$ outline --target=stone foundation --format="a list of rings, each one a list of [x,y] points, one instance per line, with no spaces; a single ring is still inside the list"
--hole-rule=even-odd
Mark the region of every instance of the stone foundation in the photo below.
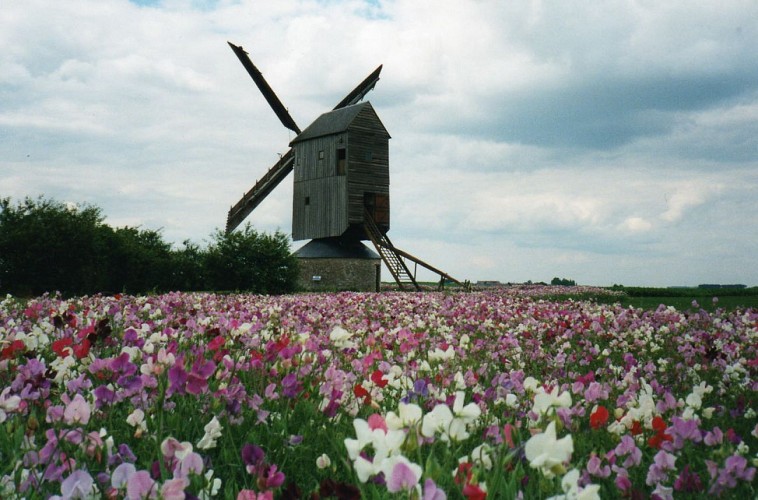
[[[368,248],[360,240],[340,238],[325,238],[312,240],[294,253],[300,263],[300,279],[299,288],[306,291],[361,291],[366,292],[379,291],[381,263],[380,256]]]

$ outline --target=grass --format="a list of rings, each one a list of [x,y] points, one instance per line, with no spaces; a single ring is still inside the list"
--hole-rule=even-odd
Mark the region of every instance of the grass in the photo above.
[[[598,302],[605,303],[619,302],[622,306],[630,306],[648,310],[657,309],[661,304],[674,307],[681,311],[702,309],[710,311],[720,308],[730,311],[740,308],[758,308],[758,287],[738,289],[726,288],[715,289],[705,288],[662,288],[640,287],[622,287],[618,286],[611,289],[625,292],[625,297],[597,297]]]

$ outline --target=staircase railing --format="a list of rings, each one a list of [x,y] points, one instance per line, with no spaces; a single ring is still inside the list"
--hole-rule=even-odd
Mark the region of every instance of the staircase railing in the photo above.
[[[467,284],[462,283],[448,274],[436,268],[416,257],[394,246],[387,235],[381,231],[378,227],[369,211],[365,210],[364,218],[367,235],[382,258],[401,290],[405,289],[404,285],[412,284],[416,291],[421,290],[415,278],[415,272],[412,276],[408,267],[405,262],[406,259],[431,271],[440,276],[439,290],[443,288],[446,281],[455,283],[465,288],[469,288]]]

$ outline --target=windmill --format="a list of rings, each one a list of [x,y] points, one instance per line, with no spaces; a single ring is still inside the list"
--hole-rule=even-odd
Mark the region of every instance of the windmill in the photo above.
[[[301,260],[303,286],[308,289],[348,287],[358,289],[379,289],[381,259],[401,289],[420,289],[415,276],[419,265],[439,275],[441,287],[445,281],[459,282],[445,273],[394,246],[387,235],[390,227],[389,164],[388,146],[390,136],[370,102],[360,102],[377,83],[382,66],[378,67],[330,111],[323,114],[302,131],[242,47],[228,43],[283,125],[298,135],[290,142],[288,150],[228,212],[226,232],[233,231],[294,169],[292,236],[294,241],[310,239],[309,243],[295,253]],[[371,252],[363,243],[369,239],[378,253]]]

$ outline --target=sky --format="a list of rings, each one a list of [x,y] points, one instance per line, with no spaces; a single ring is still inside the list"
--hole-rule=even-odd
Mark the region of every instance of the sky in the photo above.
[[[758,285],[758,1],[610,0],[602,2],[570,0],[217,0],[5,0],[0,11],[0,198],[48,197],[59,201],[99,206],[110,226],[157,230],[179,249],[185,239],[204,246],[225,223],[227,211],[286,150],[294,134],[282,126],[226,42],[243,46],[302,129],[331,107],[381,63],[381,79],[368,97],[390,134],[391,238],[395,245],[462,280],[547,281],[557,276],[588,285],[683,286],[707,283]],[[291,231],[292,179],[291,175],[246,219],[258,231]],[[419,269],[419,279],[436,279]]]

